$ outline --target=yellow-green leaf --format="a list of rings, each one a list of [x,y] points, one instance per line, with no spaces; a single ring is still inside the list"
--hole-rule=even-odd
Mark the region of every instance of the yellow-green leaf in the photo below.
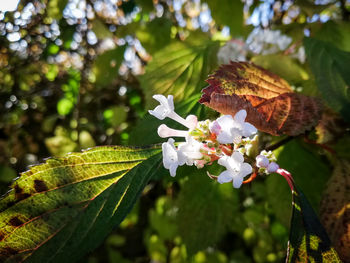
[[[142,76],[140,78],[141,85],[146,94],[148,105],[155,105],[154,101],[151,97],[155,94],[173,94],[175,101],[180,101],[200,91],[205,85],[204,81],[216,64],[216,53],[219,46],[219,42],[204,40],[199,43],[175,43],[163,49],[155,54],[151,62],[146,67],[146,73]]]
[[[0,262],[44,262],[72,262],[78,260],[86,253],[99,245],[110,231],[121,222],[132,207],[136,199],[159,165],[160,151],[158,146],[143,148],[134,148],[114,146],[102,146],[78,153],[71,153],[64,157],[48,159],[44,164],[32,167],[14,182],[9,192],[0,202]]]

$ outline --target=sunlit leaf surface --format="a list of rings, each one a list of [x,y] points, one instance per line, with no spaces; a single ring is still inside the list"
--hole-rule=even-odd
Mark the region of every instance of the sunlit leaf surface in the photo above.
[[[155,94],[173,94],[175,101],[179,101],[192,95],[196,92],[199,92],[205,85],[205,79],[210,72],[216,67],[216,53],[219,46],[219,42],[205,40],[199,41],[194,44],[184,43],[175,43],[168,46],[155,54],[151,62],[146,67],[146,73],[140,77],[141,85],[146,94],[147,102],[151,102],[152,106],[153,104],[152,96]]]
[[[283,79],[276,75],[253,64],[242,62],[233,62],[230,64],[221,66],[207,81],[210,85],[202,91],[202,97],[200,101],[209,107],[218,111],[223,114],[229,114],[234,115],[237,111],[244,109],[248,112],[247,120],[260,130],[275,135],[287,134],[292,136],[298,135],[309,129],[315,125],[320,117],[321,113],[321,106],[318,100],[300,94],[294,93],[288,83]]]
[[[33,167],[13,183],[11,190],[0,202],[0,262],[6,262],[69,262],[73,262],[92,249],[98,246],[110,231],[119,224],[130,210],[145,185],[152,177],[159,163],[159,147],[139,148],[134,148],[106,146],[107,147],[98,147],[79,153],[71,153],[64,157],[48,159],[44,164]]]

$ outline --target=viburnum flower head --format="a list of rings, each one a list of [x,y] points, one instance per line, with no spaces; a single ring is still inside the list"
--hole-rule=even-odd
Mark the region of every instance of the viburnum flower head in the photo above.
[[[219,164],[224,166],[227,170],[221,173],[218,177],[218,182],[221,183],[225,183],[233,181],[233,187],[238,188],[240,187],[243,181],[243,178],[249,174],[252,173],[252,168],[250,164],[244,162],[244,158],[242,154],[241,153],[236,151],[230,156],[225,155],[218,160]]]
[[[172,138],[162,144],[163,156],[163,166],[170,171],[170,175],[174,177],[179,166],[185,165],[194,165],[198,168],[202,168],[206,165],[210,165],[217,160],[220,165],[226,167],[225,171],[216,176],[208,175],[212,178],[217,178],[218,183],[225,183],[232,182],[234,188],[239,188],[242,184],[245,177],[253,172],[253,168],[251,164],[245,161],[245,155],[249,161],[250,155],[250,150],[257,141],[257,135],[252,138],[248,138],[257,133],[257,129],[251,124],[245,121],[247,114],[246,110],[242,109],[233,116],[229,115],[224,115],[218,118],[214,121],[207,120],[198,122],[197,117],[193,115],[189,115],[185,119],[178,115],[174,110],[173,98],[170,94],[167,98],[162,95],[155,95],[154,97],[160,104],[153,111],[149,111],[150,114],[162,120],[166,117],[170,118],[184,125],[188,129],[184,130],[178,130],[170,128],[167,125],[163,124],[158,127],[158,133],[161,138],[173,137],[182,137],[186,140],[175,145],[175,140]],[[261,151],[260,155],[256,157],[254,166],[260,169],[256,170],[266,174],[278,171],[279,167],[275,162],[275,158],[272,152]]]

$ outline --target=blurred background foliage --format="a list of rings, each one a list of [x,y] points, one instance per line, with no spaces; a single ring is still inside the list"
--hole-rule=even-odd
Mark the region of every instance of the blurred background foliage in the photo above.
[[[206,85],[204,80],[220,64],[235,60],[252,61],[278,74],[292,84],[296,91],[309,95],[324,95],[316,87],[316,81],[305,58],[303,38],[309,36],[331,43],[333,50],[350,51],[350,1],[320,0],[312,1],[198,0],[26,0],[0,1],[0,185],[2,193],[6,192],[11,181],[18,173],[50,156],[60,156],[66,153],[99,145],[143,145],[162,141],[155,132],[160,122],[146,113],[154,105],[151,96],[155,94],[174,94],[178,112],[184,116],[191,112],[203,119],[217,114],[197,103],[200,90]],[[113,232],[97,250],[90,253],[82,262],[173,262],[283,262],[286,250],[291,206],[290,191],[282,178],[271,176],[259,179],[237,191],[230,185],[218,185],[195,168],[183,166],[175,180],[164,171],[159,176],[165,175],[161,181],[153,182],[145,189],[140,200],[118,229]],[[294,139],[276,151],[280,165],[291,171],[317,211],[325,185],[331,173],[332,160],[320,154],[318,148],[307,144],[299,139]],[[320,127],[316,132],[323,138],[331,136]],[[337,146],[346,158],[349,154],[342,143]],[[277,139],[266,135],[262,140],[266,144]],[[326,101],[337,110],[336,97]],[[345,90],[344,105],[349,105],[349,93]],[[218,167],[211,167],[213,173],[218,174]],[[349,137],[341,139],[348,145]]]

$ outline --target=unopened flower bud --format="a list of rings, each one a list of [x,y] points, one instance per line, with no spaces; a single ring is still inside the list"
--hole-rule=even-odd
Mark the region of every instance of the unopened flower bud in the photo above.
[[[268,173],[272,173],[276,172],[279,168],[279,165],[277,163],[273,162],[272,162],[267,166],[267,171]]]
[[[188,133],[187,131],[178,130],[169,128],[167,125],[163,124],[158,127],[158,134],[161,138],[172,137],[186,137]]]
[[[256,158],[256,166],[260,168],[262,167],[267,168],[269,164],[269,161],[267,157],[263,155],[258,155]]]

